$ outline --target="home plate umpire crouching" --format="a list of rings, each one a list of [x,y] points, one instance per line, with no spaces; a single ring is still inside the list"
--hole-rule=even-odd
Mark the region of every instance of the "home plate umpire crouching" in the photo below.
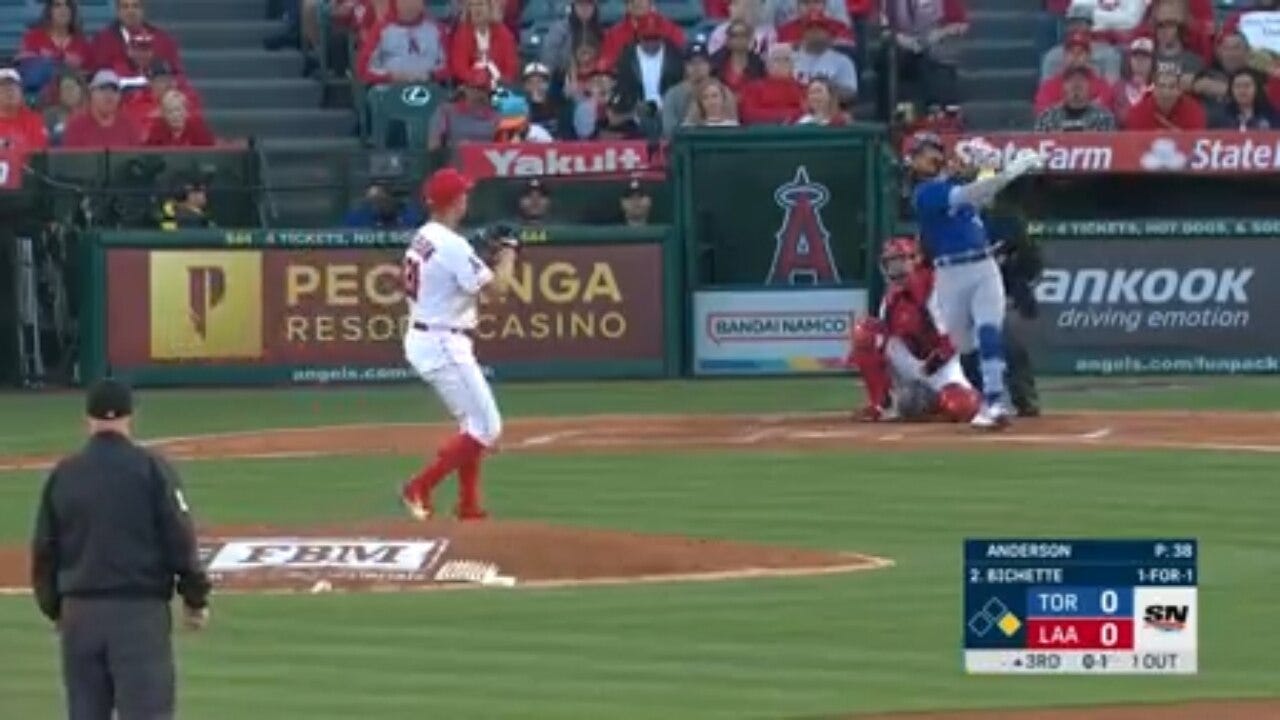
[[[59,633],[68,717],[72,720],[110,720],[114,709],[119,720],[169,720],[175,714],[175,672],[172,649],[170,601],[176,587],[183,600],[186,626],[199,630],[207,624],[210,581],[199,564],[194,527],[178,475],[166,461],[131,441],[132,398],[128,387],[107,379],[93,386],[86,401],[90,438],[83,449],[59,462],[44,485],[37,517],[32,552],[32,583],[39,609],[56,624]]]

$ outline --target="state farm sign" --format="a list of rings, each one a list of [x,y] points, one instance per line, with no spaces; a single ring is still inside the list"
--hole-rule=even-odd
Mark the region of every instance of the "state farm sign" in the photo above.
[[[1183,132],[1058,133],[1054,134],[1022,133],[1000,133],[980,136],[999,150],[1007,163],[1022,149],[1035,149],[1047,157],[1047,171],[1051,173],[1076,174],[1126,173],[1137,174],[1157,173],[1234,174],[1270,173],[1280,169],[1280,136],[1270,133],[1251,133],[1208,131]],[[974,136],[955,136],[947,139],[954,142]]]
[[[659,171],[663,164],[663,159],[657,149],[642,141],[617,141],[612,142],[516,143],[461,143],[458,149],[457,162],[463,172],[474,179],[561,176],[587,176],[605,178],[630,175],[647,171]]]

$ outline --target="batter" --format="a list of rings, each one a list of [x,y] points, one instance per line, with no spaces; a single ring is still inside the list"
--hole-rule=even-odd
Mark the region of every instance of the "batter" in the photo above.
[[[919,182],[912,194],[921,238],[935,269],[935,284],[930,306],[940,332],[951,337],[962,354],[978,349],[983,387],[983,403],[970,425],[982,429],[999,429],[1008,425],[1012,412],[1008,405],[1005,383],[1005,351],[1002,333],[1006,302],[1002,278],[978,210],[1016,179],[1044,167],[1044,157],[1035,151],[1023,151],[1002,170],[987,177],[969,181],[977,169],[973,159],[958,151],[948,163],[943,143],[937,135],[920,132],[912,138],[909,155],[912,172]]]

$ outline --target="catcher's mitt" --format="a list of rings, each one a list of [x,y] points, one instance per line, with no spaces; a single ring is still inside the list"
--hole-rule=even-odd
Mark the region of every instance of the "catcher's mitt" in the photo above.
[[[499,250],[503,248],[513,248],[518,254],[521,247],[521,242],[516,228],[505,224],[494,224],[477,234],[478,245],[487,262],[492,265],[495,261]]]

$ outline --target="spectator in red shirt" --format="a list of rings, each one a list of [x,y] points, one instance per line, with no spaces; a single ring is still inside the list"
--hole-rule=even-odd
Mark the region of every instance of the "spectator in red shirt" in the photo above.
[[[741,93],[741,119],[744,124],[790,124],[801,116],[806,97],[806,90],[795,80],[793,52],[789,45],[781,44],[770,47],[766,61],[767,73],[765,77],[748,82]]]
[[[151,36],[152,50],[156,59],[164,59],[179,76],[185,74],[180,58],[177,43],[164,31],[150,23],[146,22],[142,0],[117,0],[117,19],[97,33],[91,43],[91,70],[112,69],[127,65],[129,58],[127,47],[129,39],[138,34],[146,34]]]
[[[851,46],[855,44],[853,31],[847,21],[840,16],[833,16],[827,10],[827,0],[797,0],[795,5],[799,10],[797,15],[777,27],[777,41],[797,46],[803,42],[805,33],[809,26],[808,18],[818,15],[826,17],[832,34],[832,45],[837,46]]]
[[[361,45],[357,66],[361,80],[370,85],[386,83],[417,83],[428,82],[440,75],[447,74],[445,33],[440,26],[427,15],[424,0],[395,0],[395,15],[371,33]]]
[[[710,59],[712,74],[735,93],[739,93],[749,81],[764,77],[766,71],[763,60],[752,50],[753,30],[746,22],[735,20],[730,22],[725,46],[713,53]]]
[[[161,97],[161,116],[152,119],[143,144],[154,147],[192,147],[213,146],[216,142],[212,133],[202,118],[190,112],[186,96],[178,89],[170,89]]]
[[[1150,131],[1163,130],[1203,130],[1208,126],[1206,113],[1199,101],[1182,90],[1179,73],[1170,68],[1158,67],[1155,73],[1153,89],[1129,110],[1125,120],[1125,129]]]
[[[98,70],[90,84],[90,97],[87,109],[68,120],[63,140],[63,147],[96,148],[112,147],[119,148],[135,147],[140,143],[141,133],[137,127],[121,110],[120,78],[111,70]]]
[[[39,22],[23,35],[17,57],[21,60],[36,58],[45,58],[57,65],[61,65],[74,69],[80,69],[88,63],[90,55],[90,46],[82,31],[77,0],[47,0]]]
[[[1091,48],[1088,34],[1075,30],[1064,42],[1064,70],[1057,75],[1043,82],[1037,91],[1034,104],[1037,117],[1051,107],[1062,103],[1064,99],[1064,80],[1067,70],[1084,67],[1090,69],[1090,101],[1104,108],[1110,107],[1112,101],[1110,84],[1091,66]]]
[[[163,60],[152,63],[146,78],[147,86],[125,92],[122,103],[124,111],[139,128],[146,132],[154,120],[161,116],[161,101],[169,91],[176,90],[184,96],[187,110],[194,115],[200,115],[201,109],[199,99],[193,90],[173,75],[171,69]]]
[[[655,21],[660,29],[662,37],[677,48],[682,48],[686,45],[683,31],[675,24],[654,10],[653,0],[626,0],[626,13],[623,19],[606,31],[601,50],[601,58],[610,65],[616,65],[623,50],[641,40],[640,32],[641,20],[652,16],[655,20],[645,23],[646,27],[652,27]]]
[[[26,107],[21,85],[21,77],[16,68],[2,67],[0,71],[0,148],[7,148],[25,152],[37,151],[47,148],[49,143],[47,131],[41,116]]]
[[[466,0],[463,17],[451,35],[448,59],[452,77],[461,82],[476,64],[486,66],[497,82],[509,83],[518,79],[519,63],[516,41],[511,32],[493,13],[493,0]]]
[[[841,110],[836,94],[829,80],[825,78],[814,78],[807,84],[805,103],[806,113],[795,121],[797,125],[838,126],[847,126],[850,122],[850,116]]]
[[[1122,77],[1112,88],[1112,103],[1110,108],[1118,123],[1122,126],[1129,109],[1150,92],[1155,68],[1154,57],[1154,41],[1147,37],[1138,37],[1131,41],[1122,71]]]
[[[743,21],[752,30],[751,49],[760,56],[766,53],[769,47],[778,40],[777,30],[773,24],[762,19],[760,0],[732,0],[728,6],[729,18],[715,27],[706,41],[708,49],[713,55],[726,44],[728,31],[731,21]]]

